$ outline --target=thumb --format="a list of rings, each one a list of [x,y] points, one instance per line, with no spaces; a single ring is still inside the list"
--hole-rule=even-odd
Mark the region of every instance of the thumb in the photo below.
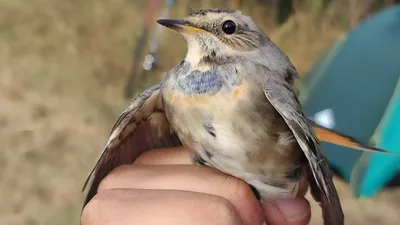
[[[264,202],[263,204],[265,219],[267,225],[306,225],[309,223],[311,216],[311,211],[309,202],[303,197],[301,198],[290,199],[280,200],[276,200],[272,202]]]

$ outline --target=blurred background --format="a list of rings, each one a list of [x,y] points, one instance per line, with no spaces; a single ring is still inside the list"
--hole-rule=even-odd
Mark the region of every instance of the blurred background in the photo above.
[[[359,24],[383,10],[393,7],[394,1],[348,0],[295,0],[291,1],[235,0],[112,0],[66,0],[62,1],[48,0],[0,0],[0,225],[78,224],[83,195],[81,189],[85,179],[101,152],[110,130],[120,113],[135,95],[161,79],[163,74],[184,57],[187,43],[178,34],[156,25],[155,20],[161,17],[181,18],[194,10],[213,7],[226,7],[238,9],[251,16],[256,22],[291,59],[301,75],[307,74],[320,56]],[[400,224],[400,188],[383,189],[373,197],[356,199],[348,182],[339,178],[335,179],[345,213],[347,225],[358,224]],[[313,206],[312,224],[322,224],[319,206],[308,196]]]

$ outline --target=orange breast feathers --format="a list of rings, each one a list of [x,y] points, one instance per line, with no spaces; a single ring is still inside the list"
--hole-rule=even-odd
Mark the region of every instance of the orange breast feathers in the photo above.
[[[248,85],[245,81],[241,85],[233,87],[228,91],[224,88],[218,92],[214,94],[210,95],[209,93],[189,95],[169,88],[164,92],[165,94],[166,100],[172,104],[186,105],[191,106],[203,106],[208,105],[208,106],[212,105],[216,107],[228,107],[229,105],[237,100],[245,98],[248,91]]]

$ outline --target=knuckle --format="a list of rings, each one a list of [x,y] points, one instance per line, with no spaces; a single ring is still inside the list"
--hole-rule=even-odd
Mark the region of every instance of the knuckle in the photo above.
[[[234,206],[231,202],[224,198],[216,196],[214,200],[213,199],[214,205],[214,207],[210,207],[210,212],[207,216],[212,217],[208,219],[210,219],[216,223],[214,224],[225,225],[232,225],[241,224],[241,220]]]
[[[117,176],[121,174],[122,174],[127,171],[132,170],[135,166],[131,164],[125,164],[121,165],[115,168],[110,172],[108,176]]]
[[[244,180],[234,177],[229,179],[232,187],[233,187],[232,190],[231,194],[234,199],[246,199],[250,198],[253,194],[248,184]]]
[[[104,204],[103,204],[107,197],[107,195],[106,191],[104,191],[94,196],[88,203],[84,208],[81,215],[81,225],[101,225],[103,220],[101,217],[102,217],[104,209]]]
[[[110,189],[115,188],[116,181],[122,173],[123,174],[131,169],[132,171],[133,165],[129,164],[125,164],[127,165],[122,165],[115,168],[103,178],[98,187],[98,189],[97,191],[99,192]]]
[[[146,151],[142,153],[139,157],[134,160],[133,165],[142,164],[146,164],[151,163],[154,159],[154,155],[155,155],[159,152],[157,152],[153,150],[151,151]]]

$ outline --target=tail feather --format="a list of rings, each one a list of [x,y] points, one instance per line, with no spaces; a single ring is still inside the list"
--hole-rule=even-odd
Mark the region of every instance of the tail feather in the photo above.
[[[340,146],[351,148],[357,150],[369,152],[388,153],[390,153],[388,151],[371,146],[363,143],[353,138],[353,137],[342,134],[335,130],[331,129],[321,126],[310,120],[310,122],[316,135],[319,140],[325,142],[333,144]]]

